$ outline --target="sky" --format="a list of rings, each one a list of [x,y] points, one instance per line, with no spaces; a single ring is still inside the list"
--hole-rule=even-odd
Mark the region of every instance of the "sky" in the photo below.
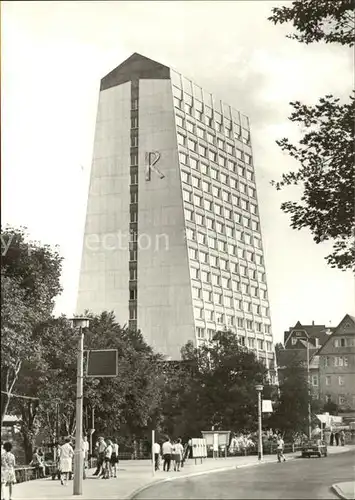
[[[72,315],[75,311],[100,79],[136,51],[175,69],[249,116],[250,120],[273,330],[275,341],[281,341],[285,330],[297,322],[336,326],[346,313],[354,314],[354,280],[352,274],[330,269],[324,259],[331,249],[327,242],[316,246],[308,229],[296,231],[289,228],[289,217],[280,210],[281,201],[300,199],[301,190],[291,187],[278,193],[269,183],[283,173],[297,168],[297,164],[278,148],[275,141],[283,137],[298,138],[300,131],[287,119],[291,111],[289,101],[300,100],[307,104],[315,103],[320,96],[332,93],[346,99],[353,85],[352,52],[347,48],[321,44],[303,45],[284,36],[292,30],[291,26],[275,26],[267,20],[272,8],[286,2],[266,1],[174,1],[40,2],[2,1],[2,19],[1,115],[2,121],[2,223],[27,227],[31,239],[57,246],[64,259],[62,281],[64,290],[56,302],[55,312]]]

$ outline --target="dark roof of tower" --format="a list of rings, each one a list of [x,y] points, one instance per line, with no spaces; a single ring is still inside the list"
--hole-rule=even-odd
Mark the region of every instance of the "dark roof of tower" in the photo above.
[[[136,79],[170,79],[170,68],[137,53],[134,53],[127,59],[104,77],[101,80],[100,90],[104,90],[127,82]]]

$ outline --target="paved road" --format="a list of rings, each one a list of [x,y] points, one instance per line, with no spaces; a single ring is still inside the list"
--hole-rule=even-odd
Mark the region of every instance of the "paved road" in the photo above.
[[[135,496],[135,500],[148,499],[281,499],[325,499],[330,500],[338,498],[336,494],[331,491],[330,487],[334,483],[353,480],[354,475],[355,453],[353,449],[352,451],[336,455],[330,455],[326,458],[297,458],[284,463],[264,464],[252,467],[222,472],[168,482],[152,486]]]

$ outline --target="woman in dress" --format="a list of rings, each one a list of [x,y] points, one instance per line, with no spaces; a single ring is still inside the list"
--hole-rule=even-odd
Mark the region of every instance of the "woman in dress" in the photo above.
[[[16,482],[15,471],[14,466],[15,468],[15,457],[11,451],[12,449],[12,445],[10,442],[6,442],[3,447],[5,451],[1,455],[1,498],[4,500],[5,498],[5,486],[9,486],[9,500],[12,500],[12,487]]]
[[[72,459],[74,455],[74,451],[71,445],[71,440],[69,437],[65,439],[65,444],[60,447],[60,451],[59,468],[61,476],[61,484],[66,486],[68,483],[68,479],[69,475],[72,471]]]

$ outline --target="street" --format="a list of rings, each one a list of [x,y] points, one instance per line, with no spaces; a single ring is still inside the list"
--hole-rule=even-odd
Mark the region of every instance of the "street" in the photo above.
[[[330,455],[326,458],[313,458],[309,459],[298,458],[282,463],[263,464],[256,466],[167,482],[152,486],[135,496],[133,500],[150,499],[269,499],[335,499],[339,497],[331,490],[331,485],[338,482],[353,480],[354,474],[355,453],[353,449],[352,451],[336,455]]]

